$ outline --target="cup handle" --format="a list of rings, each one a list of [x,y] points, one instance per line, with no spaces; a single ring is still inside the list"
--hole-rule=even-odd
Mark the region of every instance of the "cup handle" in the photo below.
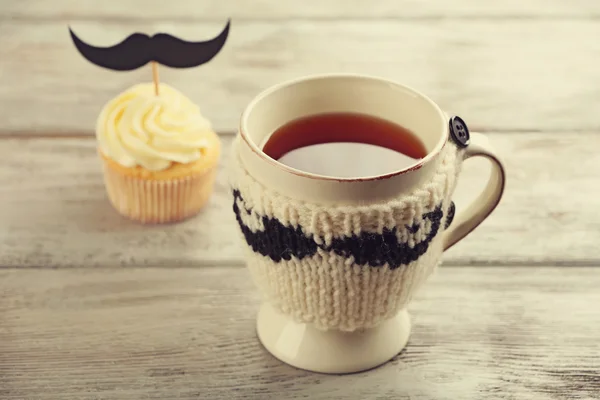
[[[506,176],[503,163],[495,153],[487,137],[480,133],[470,132],[470,143],[465,151],[464,160],[472,157],[481,156],[487,158],[492,164],[492,169],[489,179],[485,188],[479,196],[463,211],[457,214],[448,228],[444,233],[444,251],[448,249],[465,237],[487,218],[500,202],[504,191]]]

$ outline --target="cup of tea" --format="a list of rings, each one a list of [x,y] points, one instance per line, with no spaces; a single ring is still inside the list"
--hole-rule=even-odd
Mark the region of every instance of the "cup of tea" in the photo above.
[[[264,300],[257,317],[257,336],[266,349],[277,358],[298,368],[325,373],[350,373],[372,368],[392,359],[407,343],[410,331],[410,321],[406,308],[414,294],[440,263],[443,252],[476,228],[494,209],[501,199],[505,183],[504,167],[483,134],[471,132],[459,116],[450,117],[426,96],[411,88],[385,79],[353,74],[329,74],[303,78],[279,84],[266,90],[253,99],[243,113],[238,134],[233,145],[229,172],[233,196],[233,209],[241,237],[248,268]],[[472,204],[456,213],[452,197],[464,159],[476,156],[488,158],[493,166],[487,185]]]

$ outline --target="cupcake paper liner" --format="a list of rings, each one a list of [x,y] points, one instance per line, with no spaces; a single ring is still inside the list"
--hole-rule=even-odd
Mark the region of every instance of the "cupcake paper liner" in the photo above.
[[[112,168],[103,160],[104,181],[110,202],[117,211],[124,216],[143,223],[166,223],[180,221],[197,214],[207,202],[212,192],[216,174],[215,168],[203,173],[191,176],[168,180],[157,180],[127,176]]]

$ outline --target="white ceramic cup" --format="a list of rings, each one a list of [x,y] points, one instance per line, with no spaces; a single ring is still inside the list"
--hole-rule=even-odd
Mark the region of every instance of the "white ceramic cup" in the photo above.
[[[440,154],[449,139],[449,117],[429,98],[413,89],[385,79],[353,74],[331,74],[307,77],[276,85],[259,94],[247,107],[242,116],[236,150],[246,172],[263,185],[292,198],[324,204],[331,203],[357,204],[388,199],[404,194],[431,177],[437,167]],[[377,176],[340,178],[317,175],[292,168],[269,157],[262,151],[262,147],[272,133],[287,122],[301,117],[328,112],[343,112],[360,113],[382,118],[407,128],[419,137],[427,149],[427,156],[405,168]],[[257,327],[260,340],[267,350],[283,361],[300,368],[321,372],[340,373],[358,371],[374,367],[392,358],[405,346],[409,335],[410,323],[405,310],[376,327],[353,332],[323,331],[304,323],[298,323],[281,314],[265,303],[259,313]],[[455,244],[480,224],[496,207],[502,196],[505,184],[505,173],[502,163],[483,134],[470,132],[470,141],[463,154],[465,158],[481,156],[491,160],[493,169],[488,183],[474,202],[456,215],[450,227],[443,232],[443,251]]]

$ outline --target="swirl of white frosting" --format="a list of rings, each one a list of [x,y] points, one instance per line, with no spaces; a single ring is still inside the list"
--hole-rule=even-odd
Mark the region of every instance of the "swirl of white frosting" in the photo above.
[[[151,171],[160,171],[166,169],[174,163],[189,163],[202,158],[201,150],[209,146],[205,134],[212,131],[210,122],[202,116],[198,107],[191,100],[175,89],[165,84],[160,85],[160,95],[155,95],[153,83],[135,85],[108,102],[101,111],[96,124],[96,134],[100,149],[104,155],[125,167],[140,166]]]

